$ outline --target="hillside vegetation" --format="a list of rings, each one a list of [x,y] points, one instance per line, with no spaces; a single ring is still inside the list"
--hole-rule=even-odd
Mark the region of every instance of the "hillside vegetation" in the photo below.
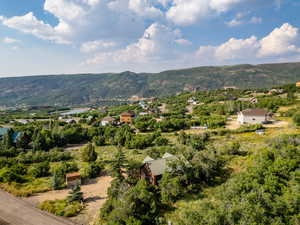
[[[245,65],[214,67],[202,67],[179,70],[166,71],[159,73],[141,73],[137,74],[132,72],[96,74],[58,75],[37,76],[10,78],[0,78],[0,105],[13,105],[17,104],[38,105],[78,105],[96,103],[104,99],[127,98],[133,95],[137,95],[145,97],[159,97],[170,96],[182,91],[194,89],[205,90],[222,88],[225,86],[235,86],[239,88],[266,88],[289,83],[293,83],[300,80],[300,63],[287,63],[283,64]]]
[[[124,105],[107,107],[107,110],[91,110],[72,116],[72,122],[61,117],[60,112],[50,112],[48,107],[38,111],[34,106],[32,110],[8,110],[2,112],[0,120],[0,161],[0,188],[15,195],[37,203],[39,208],[54,214],[69,217],[78,224],[109,225],[204,225],[296,225],[300,224],[300,178],[300,89],[292,84],[276,88],[259,90],[223,89],[209,91],[187,92],[177,95]],[[261,122],[254,120],[249,124],[240,124],[237,118],[238,111],[252,109],[265,109],[267,115],[274,115]],[[82,187],[76,186],[71,190],[65,180],[73,175],[81,177]],[[122,121],[123,111],[136,116],[127,124]],[[29,121],[25,124],[20,122],[21,116]],[[109,124],[102,124],[107,118],[111,119]]]

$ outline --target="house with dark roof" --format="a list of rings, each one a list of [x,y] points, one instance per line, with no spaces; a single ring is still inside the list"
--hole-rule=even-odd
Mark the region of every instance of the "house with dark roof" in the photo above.
[[[165,171],[170,170],[168,163],[173,160],[175,160],[178,158],[177,157],[169,153],[165,153],[163,157],[155,160],[148,156],[144,159],[143,163],[144,163],[142,167],[140,169],[140,178],[148,180],[150,183],[156,185],[158,181],[164,173]]]
[[[238,119],[237,119],[240,124],[262,124],[268,122],[271,117],[271,114],[265,110],[263,109],[255,108],[257,109],[247,109],[242,111],[238,113]]]

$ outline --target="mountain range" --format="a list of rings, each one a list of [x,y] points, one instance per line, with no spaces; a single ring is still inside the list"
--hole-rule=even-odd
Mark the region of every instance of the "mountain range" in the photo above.
[[[136,95],[143,97],[161,97],[175,94],[182,91],[219,89],[228,86],[234,86],[238,88],[266,88],[300,81],[300,63],[282,63],[278,64],[244,65],[214,67],[214,66],[165,71],[158,73],[136,73],[127,71],[120,73],[86,74],[29,76],[20,77],[0,78],[0,105],[12,106],[24,104],[29,105],[61,105],[66,106],[83,105],[96,103],[105,99],[125,99],[131,96]]]

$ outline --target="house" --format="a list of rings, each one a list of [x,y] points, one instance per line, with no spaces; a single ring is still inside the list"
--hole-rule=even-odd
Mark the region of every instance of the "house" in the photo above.
[[[11,137],[13,141],[13,143],[17,143],[17,142],[20,137],[22,133],[20,132],[13,132],[11,136]],[[1,138],[8,133],[8,132],[10,128],[0,128],[0,138]]]
[[[147,106],[145,102],[144,101],[140,101],[139,104],[139,106],[143,108],[143,109],[147,109]]]
[[[265,133],[266,132],[262,129],[258,129],[260,130],[256,130],[255,133],[259,135],[264,135]]]
[[[139,116],[146,116],[150,114],[147,112],[141,112],[140,111]]]
[[[115,118],[108,116],[106,117],[105,117],[101,120],[101,124],[102,126],[106,126],[112,124],[114,124],[116,120]]]
[[[15,122],[25,125],[29,123],[31,121],[23,119],[22,119],[19,119],[15,120]]]
[[[72,187],[77,185],[81,185],[81,176],[79,172],[73,172],[75,173],[70,173],[66,174],[66,184],[68,187]]]
[[[270,114],[266,110],[256,108],[258,109],[247,109],[242,111],[238,113],[238,119],[237,119],[240,124],[261,124],[265,123],[269,120]]]
[[[189,100],[188,98],[188,103],[192,105],[197,105],[197,102],[195,98],[190,98]]]
[[[300,82],[297,82],[296,85],[296,87],[300,87]]]
[[[120,122],[123,123],[128,123],[128,124],[133,122],[134,118],[135,118],[135,114],[133,112],[129,111],[130,112],[125,112],[120,115]]]
[[[168,162],[172,161],[177,159],[177,157],[169,153],[165,153],[163,157],[155,160],[148,156],[144,159],[143,163],[144,163],[142,167],[140,169],[140,178],[148,180],[150,183],[156,185],[158,181],[164,173],[166,171],[171,169],[168,166]]]
[[[235,86],[224,86],[224,88],[223,86],[224,90],[234,90],[239,89]]]

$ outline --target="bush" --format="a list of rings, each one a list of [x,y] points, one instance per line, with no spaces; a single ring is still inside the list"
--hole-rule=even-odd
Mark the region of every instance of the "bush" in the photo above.
[[[97,163],[92,163],[88,165],[84,167],[83,166],[80,170],[80,173],[82,178],[94,178],[98,177],[103,167]]]
[[[37,178],[41,177],[45,177],[49,175],[50,166],[48,162],[42,162],[44,163],[39,163],[35,165],[34,165],[29,169],[28,174],[32,176],[33,177]]]
[[[293,117],[293,122],[298,126],[300,126],[300,112],[298,112],[294,114]]]
[[[92,162],[96,161],[97,157],[97,153],[95,152],[95,148],[92,143],[89,143],[86,147],[82,148],[81,153],[81,158],[83,162]]]
[[[2,168],[0,171],[0,182],[9,183],[14,182],[21,183],[25,181],[25,179],[19,174],[14,170],[11,168],[9,168],[5,167],[7,168]]]
[[[234,132],[239,133],[253,132],[260,129],[264,129],[263,125],[261,124],[254,124],[252,125],[244,125],[239,128]]]
[[[46,211],[55,215],[58,216],[72,217],[78,215],[83,208],[84,208],[82,204],[80,202],[76,201],[70,202],[66,200],[48,200],[43,202],[37,207],[40,208],[42,210]]]
[[[104,136],[95,136],[93,139],[93,143],[97,146],[104,146],[106,141]]]

